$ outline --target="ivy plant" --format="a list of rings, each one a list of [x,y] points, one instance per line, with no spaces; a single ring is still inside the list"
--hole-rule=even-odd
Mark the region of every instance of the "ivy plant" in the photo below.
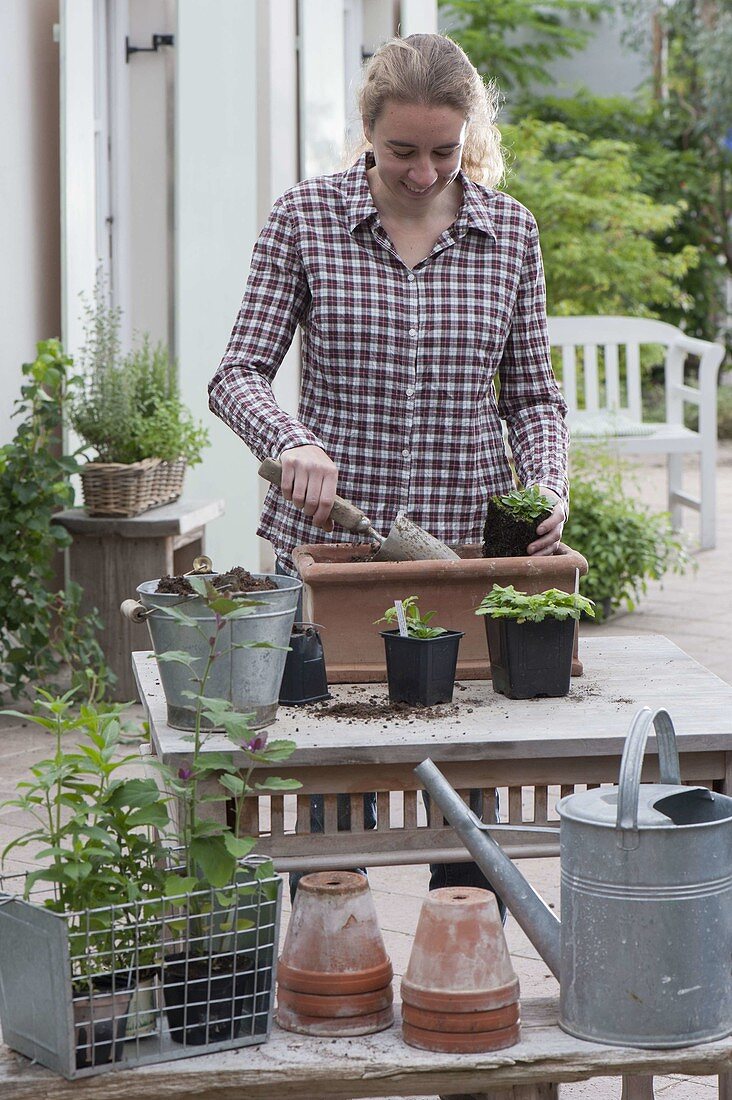
[[[232,622],[251,613],[258,600],[223,596],[206,577],[188,577],[195,594],[206,603],[213,616],[213,627],[210,619],[198,620],[185,612],[185,601],[158,611],[184,628],[182,649],[158,654],[158,661],[181,664],[190,670],[192,688],[184,693],[193,703],[195,711],[194,731],[183,737],[192,743],[190,760],[169,777],[169,782],[183,810],[176,842],[183,856],[180,871],[169,875],[164,886],[170,903],[181,910],[181,920],[168,923],[173,932],[185,933],[193,925],[193,941],[204,939],[194,931],[208,911],[208,904],[199,891],[208,886],[215,890],[254,891],[256,885],[238,887],[240,863],[254,848],[256,839],[242,834],[244,809],[248,798],[260,792],[281,793],[298,789],[301,785],[297,780],[272,777],[257,782],[256,766],[270,766],[289,758],[296,746],[294,741],[281,739],[268,741],[267,733],[250,730],[251,715],[235,711],[230,700],[207,696],[207,686],[215,662],[237,648],[276,648],[269,642],[225,643]],[[206,813],[207,803],[232,800],[234,815],[228,823],[213,822]],[[196,656],[185,648],[185,631],[196,633],[207,642],[204,656]],[[255,871],[254,880],[270,880],[275,873],[271,861],[263,861]],[[209,739],[221,739],[220,729],[231,748],[213,752]],[[211,780],[215,778],[220,790],[211,792]],[[236,924],[239,930],[249,926],[245,919]]]
[[[434,610],[421,615],[417,605],[418,597],[412,594],[401,601],[405,616],[408,634],[409,637],[420,639],[429,639],[437,637],[447,632],[445,628],[428,626],[430,622],[436,613]],[[383,617],[375,621],[375,625],[384,622],[393,628],[398,626],[398,619],[396,607],[391,605],[385,612]]]
[[[582,612],[594,618],[594,606],[592,601],[576,593],[568,593],[555,588],[531,595],[515,589],[513,585],[504,587],[494,584],[491,590],[483,599],[475,612],[476,615],[487,615],[496,619],[512,619],[519,623],[530,622],[540,622],[547,618],[560,620],[579,619]]]
[[[13,415],[19,421],[14,439],[0,448],[0,580],[0,678],[15,698],[32,690],[34,685],[57,673],[64,662],[70,667],[74,684],[83,683],[90,698],[100,694],[111,677],[95,634],[100,625],[96,611],[83,615],[80,610],[81,589],[73,582],[56,591],[53,585],[58,552],[70,544],[72,538],[62,526],[51,523],[54,512],[72,505],[74,497],[69,478],[80,468],[77,456],[61,454],[61,428],[63,413],[71,392],[78,386],[78,379],[71,372],[72,362],[56,339],[38,343],[36,360],[21,367],[24,379]]]

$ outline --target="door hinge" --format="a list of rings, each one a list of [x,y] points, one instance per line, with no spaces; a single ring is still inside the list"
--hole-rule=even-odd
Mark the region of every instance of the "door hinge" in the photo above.
[[[138,52],[157,52],[160,46],[174,46],[174,34],[152,34],[152,45],[148,47],[131,46],[129,40],[129,35],[125,39],[126,63],[128,63],[131,55]]]

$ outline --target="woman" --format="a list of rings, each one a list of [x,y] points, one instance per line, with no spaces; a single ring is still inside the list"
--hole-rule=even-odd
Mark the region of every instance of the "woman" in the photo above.
[[[378,530],[388,530],[399,509],[444,542],[480,542],[488,497],[511,490],[514,481],[504,446],[501,419],[505,420],[519,482],[539,485],[555,506],[527,550],[531,554],[553,554],[560,539],[567,503],[565,404],[552,375],[546,324],[543,273],[535,218],[518,202],[495,189],[503,174],[495,89],[488,88],[459,46],[441,35],[415,35],[386,42],[368,62],[359,99],[366,149],[347,171],[302,181],[277,201],[255,247],[246,293],[224,357],[210,387],[210,406],[261,459],[269,455],[282,460],[282,488],[268,491],[258,533],[272,541],[280,570],[293,572],[291,551],[297,544],[328,540],[333,525],[328,519],[336,490],[361,506]],[[297,418],[286,414],[275,402],[270,385],[299,325],[302,331],[301,399]],[[452,879],[433,878],[432,886],[458,884]]]

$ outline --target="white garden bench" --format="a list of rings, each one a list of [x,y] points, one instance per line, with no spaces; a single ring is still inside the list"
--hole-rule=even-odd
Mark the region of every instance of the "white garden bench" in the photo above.
[[[681,529],[683,506],[700,513],[700,548],[709,549],[715,545],[715,478],[717,423],[716,408],[718,373],[724,354],[723,345],[690,337],[672,325],[656,320],[624,316],[549,317],[549,335],[552,348],[561,348],[562,390],[569,408],[568,423],[573,443],[590,444],[604,442],[623,454],[666,453],[668,474],[668,507],[674,529]],[[641,349],[644,345],[662,345],[665,350],[665,420],[659,423],[644,421],[642,400]],[[683,490],[683,455],[699,454],[699,496]],[[688,403],[699,407],[698,431],[684,426],[684,406]],[[685,366],[690,355],[699,361],[695,385],[685,379]]]

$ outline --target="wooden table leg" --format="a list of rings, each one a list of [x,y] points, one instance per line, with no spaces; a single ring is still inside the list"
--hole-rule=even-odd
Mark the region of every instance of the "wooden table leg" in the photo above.
[[[654,1100],[653,1075],[624,1075],[622,1078],[622,1085],[621,1100]]]
[[[732,1100],[732,1071],[730,1072],[726,1072],[718,1074],[718,1092],[719,1100]]]

